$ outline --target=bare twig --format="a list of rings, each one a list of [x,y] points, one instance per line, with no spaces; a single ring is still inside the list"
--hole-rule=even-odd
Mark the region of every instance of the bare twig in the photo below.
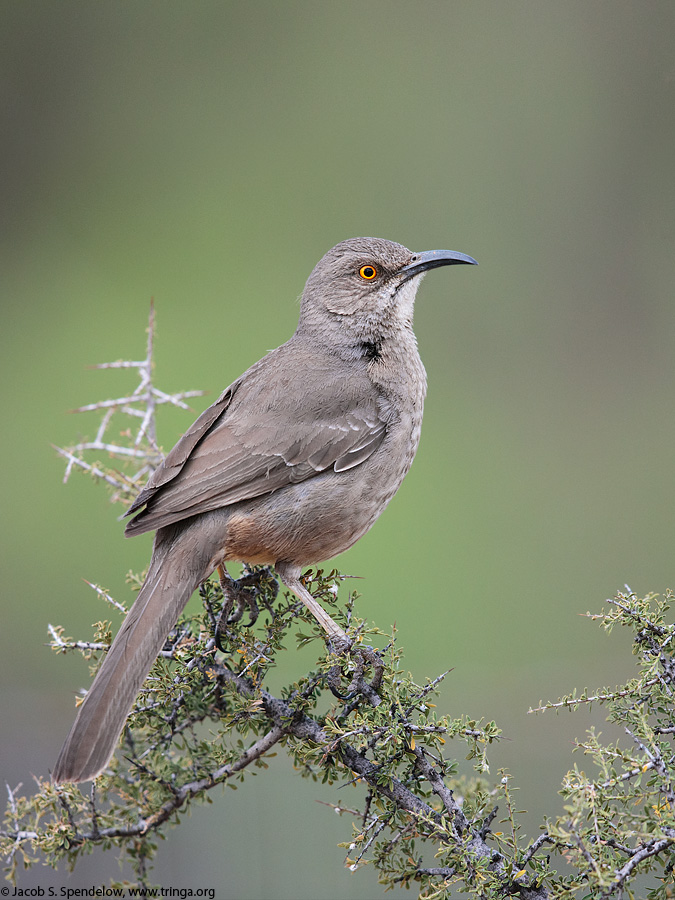
[[[68,448],[55,448],[68,462],[64,475],[64,481],[68,480],[74,467],[78,467],[103,480],[116,490],[112,500],[128,500],[142,479],[156,468],[163,458],[156,442],[156,410],[159,405],[170,404],[186,410],[190,408],[184,399],[204,395],[202,391],[186,391],[169,394],[156,388],[152,381],[154,332],[155,326],[154,303],[151,304],[147,334],[146,357],[139,361],[119,361],[99,364],[92,367],[99,369],[125,368],[138,370],[139,382],[133,393],[114,399],[106,400],[80,406],[72,412],[78,413],[102,411],[103,415],[94,439],[82,441]],[[100,466],[85,459],[82,455],[94,451],[102,452],[121,459],[134,459],[144,464],[132,478],[102,470]],[[130,431],[134,431],[133,440],[125,444],[105,438],[116,413],[142,420]]]

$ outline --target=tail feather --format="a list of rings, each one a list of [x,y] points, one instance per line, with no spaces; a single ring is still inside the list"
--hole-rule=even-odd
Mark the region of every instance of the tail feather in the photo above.
[[[154,661],[191,595],[201,581],[210,574],[187,552],[186,546],[176,546],[173,541],[160,542],[160,530],[146,580],[134,604],[112,644],[79,711],[76,719],[58,757],[52,777],[54,782],[79,782],[93,779],[103,770],[110,760],[130,709]]]

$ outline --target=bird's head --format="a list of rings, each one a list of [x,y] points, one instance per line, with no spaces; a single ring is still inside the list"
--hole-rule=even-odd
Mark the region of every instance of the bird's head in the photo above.
[[[338,330],[346,337],[352,336],[356,340],[381,338],[394,331],[411,327],[415,296],[424,274],[430,269],[453,264],[477,264],[474,259],[462,253],[444,250],[413,252],[401,244],[381,239],[364,237],[343,241],[327,252],[317,264],[309,277],[302,296],[299,329],[308,329],[318,335],[323,328],[329,336]]]

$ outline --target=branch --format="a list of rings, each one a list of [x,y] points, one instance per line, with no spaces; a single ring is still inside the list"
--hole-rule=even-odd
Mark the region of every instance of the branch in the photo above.
[[[612,883],[601,896],[603,900],[610,897],[614,894],[621,891],[630,876],[639,864],[646,860],[659,854],[675,844],[675,838],[667,838],[665,839],[655,839],[643,846],[633,854],[626,864],[619,871],[615,879]]]
[[[388,798],[400,809],[413,814],[422,826],[428,826],[431,832],[447,834],[440,814],[396,778],[389,776],[386,782],[380,781],[380,769],[349,743],[342,741],[336,744],[316,720],[302,712],[298,712],[291,704],[263,690],[257,695],[250,682],[222,666],[215,666],[215,673],[235,686],[240,695],[250,697],[259,696],[263,708],[269,719],[288,734],[301,741],[328,748],[337,755],[345,766],[365,780],[375,792]],[[501,853],[489,846],[478,830],[466,832],[468,823],[461,808],[439,774],[420,751],[414,750],[418,766],[444,804],[445,809],[455,824],[457,840],[464,839],[468,853],[477,861],[479,870],[482,861],[489,860],[489,868],[496,873],[506,875],[506,861]],[[516,892],[526,900],[543,900],[550,896],[546,888],[530,885],[527,880],[504,878],[509,884],[511,893]]]
[[[73,413],[104,412],[94,439],[80,442],[69,448],[54,448],[68,461],[63,480],[67,482],[74,467],[85,470],[98,479],[102,479],[116,490],[112,500],[129,500],[136,491],[142,478],[154,470],[163,457],[156,443],[156,410],[159,405],[168,404],[184,409],[190,409],[184,399],[203,395],[203,391],[188,391],[169,393],[160,390],[153,385],[152,378],[155,322],[154,303],[151,303],[147,333],[146,357],[139,361],[121,361],[99,364],[93,367],[99,369],[123,368],[138,370],[139,383],[132,393],[116,398],[87,404],[74,409]],[[132,478],[103,469],[98,465],[85,460],[82,455],[92,451],[102,452],[127,460],[135,459],[145,464]],[[142,422],[132,428],[120,431],[131,439],[126,443],[106,440],[106,434],[116,414],[122,414]]]

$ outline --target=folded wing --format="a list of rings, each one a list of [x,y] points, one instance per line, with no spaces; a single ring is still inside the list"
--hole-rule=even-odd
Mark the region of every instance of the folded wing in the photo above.
[[[368,378],[349,373],[349,390],[345,392],[345,380],[332,368],[312,367],[312,396],[322,397],[321,408],[307,406],[305,392],[284,383],[283,370],[277,365],[265,365],[271,354],[227,389],[215,403],[201,415],[175,446],[152,476],[130,509],[129,515],[144,507],[127,526],[126,535],[137,534],[164,526],[191,516],[269,493],[313,477],[330,469],[340,473],[360,465],[374,453],[386,437],[387,425],[380,406],[380,399]],[[269,392],[269,377],[276,378],[278,390]],[[316,389],[316,378],[322,379],[321,390]]]

